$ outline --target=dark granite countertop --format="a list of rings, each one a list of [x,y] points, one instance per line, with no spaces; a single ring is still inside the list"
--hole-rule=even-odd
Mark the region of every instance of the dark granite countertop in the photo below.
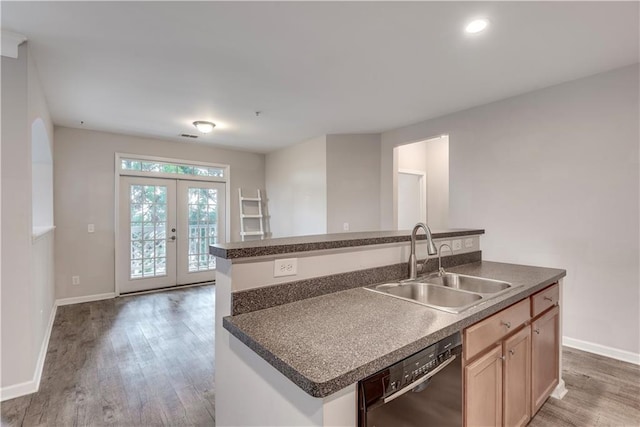
[[[417,304],[358,288],[325,295],[235,316],[223,318],[223,327],[253,350],[307,393],[315,397],[327,396],[376,372],[424,348],[441,339],[483,319],[555,282],[566,275],[565,270],[482,261],[452,268],[447,271],[507,281],[521,286],[459,314],[446,313]]]
[[[364,232],[342,233],[304,236],[284,238],[279,238],[211,245],[209,249],[209,254],[227,259],[232,259],[275,255],[298,252],[333,249],[410,241],[411,230],[400,230],[398,231],[384,231]],[[472,235],[485,234],[483,229],[449,229],[447,230],[432,230],[432,237],[436,239]],[[422,240],[426,237],[420,232],[417,239]]]

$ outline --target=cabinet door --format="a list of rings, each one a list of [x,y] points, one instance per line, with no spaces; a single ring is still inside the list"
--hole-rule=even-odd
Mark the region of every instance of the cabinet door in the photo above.
[[[537,412],[557,385],[559,380],[559,307],[556,306],[538,319],[532,322],[532,415]]]
[[[465,384],[465,412],[464,417],[466,426],[502,426],[502,373],[503,368],[502,351],[502,344],[498,344],[485,355],[464,368]]]
[[[526,327],[503,343],[503,353],[505,357],[504,372],[504,425],[508,427],[519,426],[524,426],[529,422],[531,412],[531,331],[530,327]]]

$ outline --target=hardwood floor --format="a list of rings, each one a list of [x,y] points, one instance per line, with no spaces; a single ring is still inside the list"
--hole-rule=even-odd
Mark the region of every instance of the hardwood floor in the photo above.
[[[97,426],[101,425],[138,426],[164,425],[177,426],[215,424],[214,392],[214,306],[215,290],[213,286],[203,286],[95,302],[59,307],[52,334],[39,392],[1,403],[2,426]],[[530,423],[529,427],[566,426],[640,426],[640,367],[565,347],[563,351],[564,377],[569,393],[560,401],[550,398]]]
[[[563,376],[569,393],[561,400],[549,398],[530,423],[528,427],[568,426],[591,427],[599,426],[636,427],[640,426],[640,366],[622,362],[612,359],[564,347],[563,352]]]
[[[215,425],[214,390],[214,306],[215,290],[213,286],[203,286],[59,307],[54,324],[40,388],[37,393],[3,402],[1,409],[2,426],[35,426],[118,425],[122,426],[181,425]]]

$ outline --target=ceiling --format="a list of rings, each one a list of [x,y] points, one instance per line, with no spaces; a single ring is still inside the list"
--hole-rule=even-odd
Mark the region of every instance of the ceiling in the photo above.
[[[55,124],[184,141],[178,134],[199,132],[190,124],[196,120],[211,120],[218,125],[211,134],[199,136],[198,142],[263,153],[326,133],[375,133],[566,81],[639,62],[639,2],[159,2],[1,2],[2,28],[27,35]],[[492,21],[488,30],[473,37],[462,32],[469,20],[482,15]]]

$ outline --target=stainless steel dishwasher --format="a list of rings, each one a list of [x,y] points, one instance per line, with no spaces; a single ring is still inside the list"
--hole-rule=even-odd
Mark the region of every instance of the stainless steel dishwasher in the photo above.
[[[359,382],[358,387],[358,427],[427,427],[462,426],[462,372],[461,357],[462,349],[460,332],[458,332]]]

